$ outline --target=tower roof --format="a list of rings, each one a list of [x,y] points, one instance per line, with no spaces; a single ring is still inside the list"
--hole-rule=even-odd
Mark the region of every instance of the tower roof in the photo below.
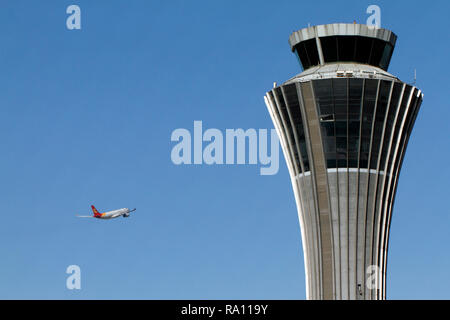
[[[360,24],[351,24],[338,23],[308,27],[292,33],[289,39],[291,50],[297,54],[301,64],[305,70],[311,67],[328,63],[345,62],[351,62],[372,65],[387,71],[395,45],[397,37],[392,31],[386,29]]]

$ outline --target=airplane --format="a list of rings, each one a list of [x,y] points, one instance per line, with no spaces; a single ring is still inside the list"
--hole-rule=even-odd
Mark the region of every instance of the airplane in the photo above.
[[[122,216],[125,218],[129,217],[131,212],[135,211],[137,209],[135,208],[131,210],[127,208],[124,208],[101,213],[93,206],[95,205],[91,205],[92,210],[93,212],[93,216],[83,216],[77,215],[77,217],[82,218],[90,218],[107,219],[111,219],[116,218]]]

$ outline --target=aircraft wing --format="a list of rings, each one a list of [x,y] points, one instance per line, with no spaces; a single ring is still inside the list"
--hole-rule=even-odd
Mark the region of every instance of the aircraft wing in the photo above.
[[[84,216],[76,215],[76,217],[83,218],[93,218],[93,216]]]

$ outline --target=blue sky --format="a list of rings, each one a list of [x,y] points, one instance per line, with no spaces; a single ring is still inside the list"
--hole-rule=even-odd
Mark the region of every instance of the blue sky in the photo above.
[[[32,1],[2,1],[0,8],[0,202],[3,212],[0,227],[0,299],[305,299],[304,267],[299,224],[287,168],[281,156],[278,175],[261,176],[257,165],[175,166],[170,159],[172,131],[178,128],[193,130],[193,120],[202,120],[204,128],[274,128],[262,98],[274,81],[283,82],[301,71],[296,59],[289,49],[288,38],[292,31],[311,25],[339,22],[367,22],[366,8],[372,3],[381,6],[381,26],[392,30],[399,36],[389,72],[410,83],[417,68],[417,85],[424,93],[424,101],[411,137],[401,175],[393,215],[389,251],[387,296],[391,299],[449,299],[450,273],[450,219],[447,194],[449,189],[449,131],[448,78],[449,72],[448,1],[202,1]],[[75,214],[89,214],[91,203],[102,211],[124,207],[138,207],[133,218],[107,221],[75,218]],[[82,290],[66,290],[66,267],[73,264],[80,265],[82,273]],[[82,29],[69,31],[66,27],[66,7],[75,3],[81,7]]]

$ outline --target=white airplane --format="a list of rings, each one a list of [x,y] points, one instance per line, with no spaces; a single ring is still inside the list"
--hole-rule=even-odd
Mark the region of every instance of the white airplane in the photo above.
[[[101,213],[92,205],[91,206],[93,212],[93,216],[81,216],[77,215],[77,217],[84,218],[90,218],[107,219],[111,219],[116,218],[122,216],[125,218],[130,216],[130,213],[136,210],[136,208],[135,208],[131,210],[127,208],[124,208]]]

